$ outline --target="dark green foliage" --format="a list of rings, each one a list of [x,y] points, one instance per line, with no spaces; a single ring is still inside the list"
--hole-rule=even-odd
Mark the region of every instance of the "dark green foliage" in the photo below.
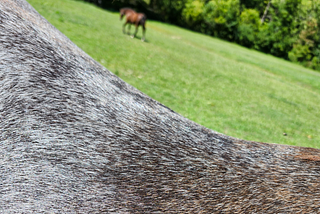
[[[259,11],[263,12],[268,1],[264,0],[266,1],[256,0],[240,0],[241,5],[248,9],[255,9]]]
[[[257,39],[260,27],[260,23],[259,12],[253,9],[246,9],[241,13],[240,18],[240,22],[238,28],[238,41],[240,44],[251,48],[255,46],[255,42]]]
[[[320,19],[320,4],[316,4],[315,2],[310,2],[310,4],[306,4],[301,6],[300,14],[305,18],[300,20],[299,25],[298,37],[294,42],[293,46],[291,50],[288,54],[288,58],[292,61],[297,62],[302,62],[302,64],[308,67],[315,69],[320,70],[320,41],[319,43],[320,35],[319,23]]]
[[[205,5],[204,1],[200,0],[189,0],[185,5],[185,7],[182,12],[182,18],[183,20],[186,24],[187,25],[195,30],[200,31],[202,30],[203,14],[204,5]]]
[[[150,7],[152,3],[153,5],[153,9],[157,11],[158,14],[159,12],[166,22],[172,23],[181,24],[181,15],[184,8],[188,0],[154,0],[150,1]]]
[[[210,0],[204,7],[203,14],[205,23],[207,24],[207,28],[209,28],[213,35],[227,40],[233,41],[235,37],[235,33],[237,28],[238,22],[238,18],[240,14],[240,4],[239,0]]]
[[[155,19],[178,25],[193,30],[234,42],[238,43],[244,46],[251,48],[302,64],[305,66],[315,69],[320,70],[320,31],[319,27],[320,21],[320,2],[308,0],[201,0],[96,0],[84,0],[91,2],[108,9],[117,10],[122,7],[130,7],[146,14],[149,19]]]

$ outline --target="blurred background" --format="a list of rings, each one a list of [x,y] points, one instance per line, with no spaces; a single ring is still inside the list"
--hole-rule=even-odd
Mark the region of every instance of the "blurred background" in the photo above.
[[[275,0],[269,1],[247,0],[205,0],[108,0],[83,1],[79,0],[27,0],[37,11],[82,49],[109,70],[144,93],[182,115],[206,127],[233,137],[255,141],[320,148],[320,83],[319,62],[320,46],[319,34],[320,2],[305,0]],[[142,30],[140,27],[136,39],[122,33],[123,21],[119,21],[119,12],[120,7],[130,7],[147,15],[146,34],[146,42],[141,42]]]
[[[310,68],[320,70],[320,30],[319,26],[320,16],[320,1],[310,0],[85,0],[106,9],[118,11],[122,7],[130,7],[146,14],[149,19],[157,20],[177,25],[182,27],[237,43],[241,45],[280,57],[294,62],[298,62],[303,65]]]

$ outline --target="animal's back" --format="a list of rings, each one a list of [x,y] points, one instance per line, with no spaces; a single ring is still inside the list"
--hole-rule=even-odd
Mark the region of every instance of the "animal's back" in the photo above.
[[[143,13],[138,13],[139,19],[139,24],[143,26],[144,26],[147,19],[146,15]]]
[[[319,150],[244,141],[223,135],[203,127],[183,117],[127,84],[97,63],[46,21],[23,0],[2,0],[0,7],[0,155],[1,192],[0,213],[199,213],[320,213],[320,163]]]

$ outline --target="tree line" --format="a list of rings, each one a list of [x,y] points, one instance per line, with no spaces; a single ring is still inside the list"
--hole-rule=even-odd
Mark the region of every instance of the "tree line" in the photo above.
[[[320,30],[319,26],[320,20],[320,1],[316,0],[85,0],[96,4],[102,7],[117,10],[122,7],[128,6],[146,14],[148,18],[162,21],[180,26],[209,35],[240,44],[240,45],[292,61],[316,70],[320,70]]]

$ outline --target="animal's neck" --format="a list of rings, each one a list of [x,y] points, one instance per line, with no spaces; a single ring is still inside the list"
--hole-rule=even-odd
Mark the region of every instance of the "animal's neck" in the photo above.
[[[130,12],[134,12],[134,10],[128,8],[124,9],[124,11],[125,13]]]

